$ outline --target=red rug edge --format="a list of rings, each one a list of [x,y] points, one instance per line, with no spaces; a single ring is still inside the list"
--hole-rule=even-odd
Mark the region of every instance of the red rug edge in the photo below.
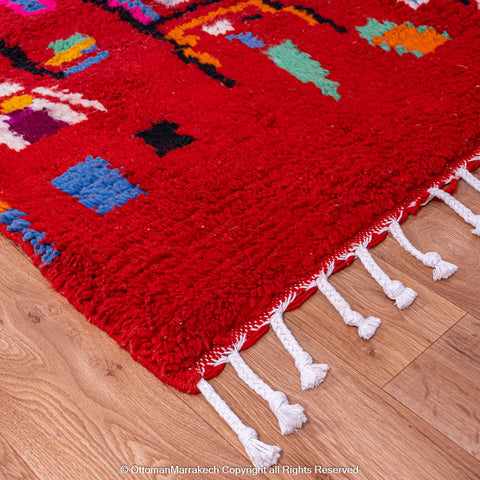
[[[388,236],[388,225],[395,219],[401,224],[407,220],[410,215],[415,215],[420,209],[436,198],[428,192],[432,188],[437,187],[451,194],[456,192],[458,184],[456,176],[457,169],[466,168],[471,173],[480,167],[480,146],[474,153],[455,162],[448,169],[429,184],[417,189],[415,193],[398,207],[379,218],[371,227],[360,232],[342,246],[339,250],[325,257],[314,273],[291,286],[274,300],[260,317],[245,324],[232,332],[232,343],[228,346],[217,347],[203,355],[186,373],[184,377],[192,379],[185,385],[179,385],[172,381],[171,385],[187,393],[194,394],[200,393],[196,385],[201,379],[208,380],[218,375],[226,365],[221,359],[234,349],[237,343],[241,343],[240,350],[244,350],[254,345],[270,328],[269,320],[273,313],[281,306],[287,312],[295,310],[305,303],[318,289],[313,280],[333,263],[334,267],[332,274],[338,272],[352,263],[356,259],[354,248],[360,244],[364,244],[370,249],[382,242]],[[315,358],[315,351],[311,354]]]
[[[464,167],[471,171],[476,170],[480,165],[480,145],[475,152],[453,163],[448,169],[429,184],[419,188],[404,202],[396,208],[381,217],[369,228],[360,232],[348,241],[337,251],[325,257],[312,274],[291,286],[273,300],[261,316],[232,331],[230,336],[231,340],[227,346],[219,346],[207,352],[191,367],[182,371],[180,376],[159,379],[185,393],[194,394],[200,393],[196,384],[202,379],[208,380],[218,375],[223,369],[226,363],[221,360],[241,342],[241,351],[255,344],[270,328],[270,317],[281,305],[283,311],[292,311],[304,304],[318,289],[314,281],[317,276],[326,270],[327,265],[334,264],[333,274],[349,265],[355,260],[354,247],[361,243],[371,249],[385,239],[388,233],[388,226],[393,219],[401,223],[407,220],[410,215],[415,215],[421,207],[429,203],[434,197],[428,193],[429,188],[438,187],[449,193],[456,193],[458,181],[456,177],[457,170]],[[15,233],[8,232],[5,228],[0,228],[2,235],[21,247],[34,264],[48,280],[48,266],[43,265],[39,256],[34,253],[32,245],[16,237]],[[315,358],[315,351],[311,354]]]

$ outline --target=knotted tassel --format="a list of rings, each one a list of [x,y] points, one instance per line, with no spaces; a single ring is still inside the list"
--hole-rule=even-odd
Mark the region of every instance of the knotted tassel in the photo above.
[[[322,273],[316,280],[317,287],[330,302],[340,314],[347,325],[357,327],[359,336],[367,340],[371,338],[375,333],[377,329],[381,324],[381,320],[375,317],[370,317],[366,318],[358,312],[351,309],[350,305],[348,303],[328,280],[327,274]]]
[[[282,311],[277,310],[270,319],[271,326],[282,344],[295,361],[295,365],[300,374],[301,380],[301,386],[303,390],[311,389],[316,387],[324,381],[329,369],[328,364],[318,364],[314,363],[312,358],[300,345],[292,333],[285,324]]]
[[[297,404],[293,405],[289,404],[287,397],[283,392],[275,391],[260,378],[248,365],[243,359],[238,351],[236,350],[228,356],[228,360],[239,376],[243,381],[268,403],[272,411],[277,417],[282,435],[288,435],[297,431],[307,420],[305,415],[303,407]]]
[[[375,261],[369,252],[367,248],[362,245],[356,248],[355,253],[366,269],[374,279],[382,288],[389,299],[395,300],[396,306],[400,309],[405,309],[411,305],[417,296],[416,292],[410,288],[404,286],[401,281],[395,280],[391,280],[390,278]]]
[[[467,223],[468,223],[474,227],[470,232],[480,237],[480,215],[474,214],[471,210],[456,199],[448,193],[440,189],[435,187],[430,189],[429,192],[432,195],[440,199],[456,213]]]
[[[457,266],[451,263],[444,261],[438,253],[434,252],[429,252],[423,253],[413,246],[409,240],[408,240],[397,221],[393,221],[390,225],[389,230],[400,246],[414,257],[420,261],[426,266],[434,269],[433,272],[433,279],[436,281],[449,278],[452,275],[458,270]]]
[[[237,435],[252,463],[256,468],[268,468],[276,464],[279,459],[281,450],[279,447],[266,444],[258,440],[257,432],[253,428],[246,426],[214,389],[205,379],[201,379],[196,385],[205,398],[232,429]]]

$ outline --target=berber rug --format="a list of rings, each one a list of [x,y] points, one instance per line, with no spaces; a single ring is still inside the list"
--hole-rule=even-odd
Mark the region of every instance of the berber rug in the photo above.
[[[444,201],[480,234],[480,217],[453,197],[459,180],[480,190],[480,183],[471,173],[480,162],[480,15],[475,0],[200,0],[0,0],[0,232],[21,246],[55,289],[161,380],[188,394],[202,393],[238,436],[255,466],[268,467],[279,461],[280,449],[265,442],[231,410],[208,382],[229,362],[243,380],[269,404],[284,435],[294,433],[306,420],[302,406],[289,404],[286,395],[263,382],[240,355],[271,328],[299,371],[299,385],[304,389],[315,388],[325,379],[328,368],[314,352],[305,352],[282,317],[318,290],[335,306],[342,320],[367,341],[381,324],[374,312],[355,312],[329,281],[329,277],[355,260],[361,262],[398,309],[406,309],[417,297],[413,289],[386,275],[368,251],[388,235],[433,272],[435,280],[447,279],[457,268],[434,252],[420,252],[404,235],[400,224],[431,200]]]

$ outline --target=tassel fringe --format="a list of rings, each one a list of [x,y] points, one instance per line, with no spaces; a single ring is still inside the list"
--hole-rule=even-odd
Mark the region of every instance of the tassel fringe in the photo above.
[[[253,465],[258,468],[269,468],[278,463],[281,451],[279,447],[268,445],[258,440],[256,431],[252,428],[247,427],[246,429],[241,431],[238,437],[244,447],[247,454],[251,460]]]
[[[292,333],[285,324],[282,311],[277,310],[270,319],[270,323],[279,340],[295,361],[295,365],[299,372],[301,377],[301,386],[303,390],[311,389],[316,387],[322,383],[325,379],[329,368],[327,364],[318,364],[314,363],[312,358],[300,345]]]
[[[313,363],[313,359],[309,354],[305,352],[305,358],[298,359],[300,360],[294,362],[301,375],[301,386],[302,390],[307,390],[315,388],[321,384],[325,379],[329,369],[329,367],[327,364],[323,364]]]
[[[480,236],[480,215],[475,214],[467,207],[448,193],[436,187],[429,190],[430,194],[440,199],[456,213],[467,223],[474,227],[471,231],[474,235]]]
[[[318,288],[330,302],[340,314],[347,325],[357,327],[359,336],[367,340],[371,338],[375,333],[377,329],[381,324],[381,320],[375,317],[370,317],[366,318],[358,312],[351,309],[350,305],[348,303],[328,280],[327,274],[323,273],[315,280]]]
[[[297,404],[291,405],[283,392],[275,391],[258,376],[245,362],[239,352],[246,337],[244,336],[232,348],[222,352],[224,356],[213,361],[213,365],[227,362],[231,364],[241,379],[269,404],[270,409],[276,415],[282,435],[289,435],[301,428],[307,419],[302,406]],[[277,464],[282,450],[278,447],[261,442],[256,431],[243,423],[214,389],[205,379],[201,379],[197,385],[199,391],[237,435],[245,450],[255,467],[265,469]],[[282,344],[292,357],[300,374],[302,390],[315,388],[325,380],[329,367],[325,364],[314,363],[311,355],[302,348],[284,321],[283,314],[288,304],[296,297],[294,292],[286,302],[273,313],[268,321]],[[315,285],[336,309],[347,325],[357,327],[359,336],[367,340],[373,336],[381,323],[380,319],[372,316],[366,318],[360,313],[352,309],[350,305],[328,280],[334,266],[333,262],[327,271],[318,275],[312,283],[306,283],[301,286],[307,291]],[[365,245],[357,245],[354,252],[350,250],[343,252],[340,259],[346,260],[354,253],[372,277],[382,288],[386,295],[393,300],[399,309],[404,309],[410,306],[417,296],[416,292],[399,281],[391,279],[376,262]],[[388,230],[403,249],[426,266],[433,269],[433,279],[436,281],[448,278],[458,270],[457,266],[444,260],[437,252],[422,252],[415,247],[405,235],[397,220],[393,220],[372,233],[382,233]],[[467,207],[441,188],[434,187],[429,190],[430,195],[441,200],[474,228],[471,233],[480,236],[480,215],[475,214]],[[463,166],[456,171],[456,177],[464,180],[472,187],[480,193],[480,181]],[[414,201],[409,207],[417,206]]]
[[[458,270],[457,266],[451,263],[444,261],[438,253],[432,252],[423,253],[416,248],[407,238],[401,228],[398,222],[394,221],[390,225],[389,229],[392,235],[403,249],[420,261],[426,266],[434,269],[433,272],[433,279],[436,281],[449,278],[452,275]]]
[[[283,392],[274,391],[268,401],[269,405],[271,409],[277,417],[281,432],[284,435],[288,435],[294,433],[302,427],[307,420],[307,418],[304,413],[304,408],[298,404],[289,404],[287,397]]]
[[[418,294],[410,288],[406,287],[399,280],[391,280],[390,278],[375,261],[365,246],[361,245],[354,251],[366,269],[379,285],[381,286],[388,298],[395,301],[395,305],[400,309],[406,309],[412,304]]]
[[[435,252],[427,252],[425,255],[425,260],[424,264],[428,267],[433,268],[433,277],[434,281],[442,280],[447,279],[451,276],[458,271],[458,266],[447,261],[443,260],[439,254]]]
[[[253,428],[246,426],[214,389],[205,379],[201,379],[197,385],[198,389],[217,412],[221,416],[237,435],[252,463],[256,468],[268,468],[276,464],[280,457],[281,450],[279,447],[266,444],[258,440],[257,432]]]
[[[269,404],[271,410],[277,417],[281,432],[284,436],[294,433],[308,420],[304,414],[304,408],[297,404],[290,405],[286,396],[283,392],[275,391],[260,378],[248,365],[243,359],[238,351],[236,350],[228,356],[228,360],[239,376],[245,383]]]

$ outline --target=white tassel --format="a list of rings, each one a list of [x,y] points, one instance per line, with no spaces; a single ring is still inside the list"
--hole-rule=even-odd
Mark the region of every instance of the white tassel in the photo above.
[[[430,189],[429,193],[442,200],[448,206],[460,216],[464,221],[468,223],[474,227],[470,232],[480,237],[480,215],[474,214],[471,210],[456,199],[448,193],[440,189],[435,187]]]
[[[266,444],[258,440],[257,432],[252,428],[245,425],[240,419],[230,408],[215,390],[205,379],[201,379],[196,385],[205,398],[238,436],[254,466],[258,468],[268,468],[276,464],[280,457],[281,448]]]
[[[436,281],[448,278],[458,271],[458,266],[442,259],[442,257],[436,252],[426,252],[423,263],[428,267],[433,268],[433,277],[434,281]]]
[[[413,246],[409,240],[408,240],[397,221],[392,221],[389,228],[390,232],[402,248],[424,264],[426,266],[434,269],[433,272],[433,279],[436,281],[449,278],[452,275],[458,270],[457,266],[451,263],[444,261],[438,253],[434,252],[429,252],[423,253]]]
[[[377,329],[381,324],[381,320],[375,317],[370,317],[366,318],[358,312],[351,309],[350,305],[348,303],[328,280],[327,274],[323,273],[316,279],[317,287],[337,310],[347,325],[357,327],[359,336],[367,340],[371,338],[375,333]]]
[[[272,411],[277,417],[280,428],[283,435],[288,435],[297,431],[307,421],[303,407],[297,404],[293,405],[289,404],[287,397],[283,392],[275,391],[260,378],[248,365],[243,359],[238,351],[235,351],[228,356],[228,360],[242,380],[269,404]]]
[[[362,245],[356,248],[355,253],[369,273],[382,288],[387,296],[391,299],[395,301],[396,306],[400,309],[405,309],[411,305],[417,296],[416,292],[410,288],[404,286],[401,281],[395,280],[391,280],[390,278],[375,261],[369,252],[367,248]]]
[[[247,427],[239,433],[238,438],[244,447],[247,454],[256,468],[269,468],[274,465],[276,465],[280,456],[281,449],[279,447],[266,444],[258,440],[257,432],[252,428]]]
[[[324,381],[329,369],[328,364],[319,364],[313,363],[312,357],[301,347],[296,339],[283,320],[283,315],[281,311],[277,310],[270,319],[271,326],[284,347],[294,359],[296,367],[300,373],[301,379],[301,386],[303,390],[311,389],[316,387]]]

